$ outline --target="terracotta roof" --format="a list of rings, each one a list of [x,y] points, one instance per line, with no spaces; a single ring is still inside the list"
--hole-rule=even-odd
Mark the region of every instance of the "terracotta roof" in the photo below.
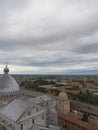
[[[95,129],[98,130],[98,121],[95,125]]]
[[[82,127],[87,129],[88,130],[95,130],[93,125],[90,124],[86,122],[80,120],[74,117],[69,113],[70,114],[58,113],[58,117],[62,119],[66,119],[65,120],[75,124]]]
[[[88,113],[98,116],[98,112],[96,111],[91,110],[86,108],[80,108],[80,111],[88,112]]]
[[[57,87],[56,89],[60,91],[62,91],[62,90],[66,92],[76,93],[76,94],[80,93],[80,90],[70,90],[65,88],[67,87]]]

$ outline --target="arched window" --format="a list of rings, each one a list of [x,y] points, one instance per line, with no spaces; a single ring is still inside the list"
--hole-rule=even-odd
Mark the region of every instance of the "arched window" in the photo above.
[[[34,124],[34,119],[32,119],[32,124]]]
[[[42,120],[44,120],[44,115],[42,113]]]
[[[29,110],[28,113],[29,117],[31,113]]]
[[[36,112],[38,112],[38,106],[36,109]]]
[[[21,130],[23,130],[23,124],[21,124]]]

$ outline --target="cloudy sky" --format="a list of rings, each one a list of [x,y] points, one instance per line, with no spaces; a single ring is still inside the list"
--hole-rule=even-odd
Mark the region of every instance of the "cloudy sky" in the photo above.
[[[0,73],[3,73],[2,70],[7,63],[10,69],[11,73],[30,74],[98,74],[98,0],[0,0]]]

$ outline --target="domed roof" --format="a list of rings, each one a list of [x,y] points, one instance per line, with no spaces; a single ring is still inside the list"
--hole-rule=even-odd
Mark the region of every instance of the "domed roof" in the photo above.
[[[9,70],[7,66],[4,68],[4,73],[0,78],[0,93],[1,93],[5,92],[3,93],[8,92],[8,93],[11,92],[16,92],[20,90],[19,85],[18,84],[12,76],[8,74]]]
[[[68,100],[68,98],[67,94],[63,91],[59,93],[61,94],[58,95],[58,99],[62,99],[60,100],[64,99],[62,100]]]

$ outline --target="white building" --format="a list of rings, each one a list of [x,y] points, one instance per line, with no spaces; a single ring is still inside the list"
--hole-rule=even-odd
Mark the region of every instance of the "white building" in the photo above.
[[[2,130],[35,130],[34,127],[36,125],[40,126],[44,128],[49,125],[52,124],[57,125],[57,114],[55,110],[55,108],[53,108],[52,99],[49,95],[43,95],[38,97],[32,98],[26,96],[22,96],[20,93],[20,89],[17,83],[13,78],[13,77],[8,74],[9,70],[6,65],[6,68],[4,69],[4,73],[0,78],[0,107],[0,130],[2,126]],[[52,105],[52,109],[51,111],[51,107]]]

